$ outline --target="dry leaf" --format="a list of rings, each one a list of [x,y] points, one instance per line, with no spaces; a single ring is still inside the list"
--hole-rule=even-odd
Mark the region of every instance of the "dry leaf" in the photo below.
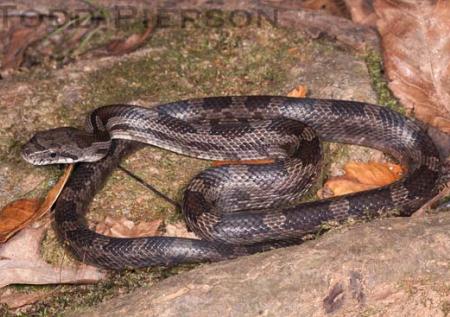
[[[450,37],[446,35],[450,29],[450,2],[445,0],[426,0],[417,2],[393,0],[375,0],[374,7],[378,17],[377,26],[381,36],[384,49],[384,59],[386,72],[390,81],[389,86],[393,92],[401,101],[403,105],[414,112],[415,117],[440,129],[446,133],[450,133]]]
[[[367,26],[371,26],[371,27],[376,25],[377,17],[374,10],[373,5],[373,0],[345,0],[347,7],[350,12],[351,18],[355,23]]]
[[[146,30],[141,34],[133,34],[125,39],[120,39],[114,40],[107,44],[105,47],[106,52],[103,52],[103,48],[99,49],[98,50],[99,55],[104,55],[105,53],[108,55],[120,55],[124,54],[129,53],[137,49],[144,44],[150,37],[154,29],[153,25],[149,24]]]
[[[73,169],[73,165],[69,165],[65,170],[65,171],[58,181],[48,193],[42,204],[41,205],[37,199],[23,199],[12,202],[3,208],[0,212],[0,243],[7,241],[11,236],[32,222],[38,219],[49,211],[61,192]]]
[[[399,179],[403,175],[403,170],[401,166],[396,164],[372,162],[366,163],[348,162],[344,168],[345,173],[344,176],[333,177],[325,183],[324,188],[318,196],[326,197],[343,195],[360,191],[367,190],[389,184]]]
[[[3,71],[19,68],[23,61],[25,50],[31,45],[45,36],[45,26],[42,22],[37,28],[31,28],[27,27],[14,30],[10,30],[9,42],[5,49],[3,56],[2,65],[1,67]]]
[[[322,192],[324,197],[330,197],[349,194],[352,193],[372,189],[378,186],[366,184],[362,184],[355,180],[350,179],[343,177],[337,177],[331,179],[326,182],[324,186],[326,188]]]
[[[22,228],[27,224],[39,207],[40,203],[38,199],[23,199],[12,202],[3,208],[0,214],[0,242],[4,242],[13,234]]]
[[[176,237],[198,239],[198,238],[193,232],[189,232],[187,229],[186,224],[182,221],[181,221],[174,224],[167,224],[165,228],[166,229],[165,236]]]
[[[53,292],[49,290],[35,291],[28,293],[23,293],[15,292],[10,289],[6,289],[8,290],[0,295],[0,304],[5,304],[11,309],[16,309],[28,305],[32,304],[48,296]]]
[[[306,97],[307,93],[308,93],[307,86],[301,85],[300,85],[294,89],[290,92],[288,93],[288,97],[295,97],[302,98]]]
[[[155,236],[157,233],[162,221],[158,219],[158,220],[147,222],[141,222],[137,224],[131,221],[124,217],[118,218],[114,218],[107,216],[104,221],[98,224],[95,228],[96,232],[109,236],[118,237],[134,237],[151,236]]]
[[[304,0],[303,3],[304,7],[308,9],[319,10],[324,10],[329,13],[336,16],[344,17],[348,18],[349,17],[349,13],[348,11],[344,0]]]
[[[39,249],[41,241],[45,232],[45,226],[37,228],[25,228],[12,238],[6,243],[0,245],[0,288],[12,284],[48,284],[71,283],[91,283],[99,280],[105,277],[105,273],[102,272],[97,268],[83,264],[76,268],[68,267],[56,267],[47,263],[41,258]]]
[[[48,193],[44,201],[41,205],[38,212],[36,217],[34,218],[36,219],[49,210],[50,210],[53,205],[56,201],[65,185],[71,174],[73,170],[73,164],[70,164],[65,168],[64,173],[59,179],[58,181],[52,188]]]
[[[374,162],[364,163],[350,162],[345,165],[344,169],[346,176],[355,180],[363,184],[367,184],[371,185],[380,186],[386,185],[393,182],[401,177],[403,173],[403,169],[400,165],[388,163],[380,163]]]

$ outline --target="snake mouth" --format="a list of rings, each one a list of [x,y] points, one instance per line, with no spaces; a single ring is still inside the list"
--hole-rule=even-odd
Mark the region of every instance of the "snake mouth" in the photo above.
[[[47,165],[52,163],[41,158],[37,157],[36,157],[35,153],[34,153],[29,150],[25,149],[21,151],[21,155],[22,159],[29,163],[33,165]]]
[[[25,144],[22,148],[20,154],[22,158],[23,159],[27,162],[32,164],[35,165],[37,164],[33,158],[33,151],[30,147],[29,144]]]
[[[60,158],[53,160],[49,158],[46,158],[45,154],[41,156],[41,155],[34,153],[26,152],[22,151],[21,153],[21,157],[27,162],[33,165],[38,166],[48,165],[59,164],[70,164],[74,163],[71,159]]]
[[[43,161],[44,156],[42,154],[43,151],[45,151],[45,147],[41,146],[38,141],[38,140],[35,134],[27,143],[26,143],[22,146],[20,156],[27,162],[34,165],[43,165],[47,164],[44,159]]]
[[[27,162],[33,165],[44,165],[66,163],[70,163],[55,154],[51,151],[45,149],[41,150],[36,147],[34,143],[28,142],[23,146],[20,154],[23,159]]]

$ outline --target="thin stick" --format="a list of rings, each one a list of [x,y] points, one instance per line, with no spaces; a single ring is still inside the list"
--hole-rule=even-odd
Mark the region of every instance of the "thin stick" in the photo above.
[[[419,217],[424,216],[426,211],[434,207],[435,203],[442,199],[450,194],[450,182],[448,182],[442,186],[445,187],[435,196],[431,199],[415,212],[412,215],[412,217]]]
[[[126,173],[129,176],[147,188],[160,197],[164,199],[171,204],[176,208],[181,210],[181,208],[180,204],[169,197],[155,188],[151,185],[147,183],[142,179],[126,169],[120,165],[119,164],[119,169]]]

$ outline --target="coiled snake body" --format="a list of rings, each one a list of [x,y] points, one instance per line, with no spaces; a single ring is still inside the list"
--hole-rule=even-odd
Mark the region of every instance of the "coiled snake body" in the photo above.
[[[318,231],[328,223],[341,223],[350,219],[362,219],[385,215],[409,216],[435,193],[440,173],[441,163],[436,147],[424,131],[413,121],[391,110],[378,106],[359,102],[266,96],[227,96],[179,101],[151,108],[123,105],[106,106],[94,110],[88,118],[88,134],[71,128],[61,128],[36,134],[23,149],[22,156],[33,164],[91,161],[77,165],[55,206],[56,227],[60,236],[79,259],[98,266],[116,269],[206,261],[217,261],[300,242],[304,236]],[[122,158],[141,147],[143,142],[180,153],[200,158],[222,160],[238,160],[270,158],[275,162],[264,165],[235,165],[209,169],[195,177],[186,189],[182,210],[189,226],[202,240],[165,237],[120,238],[108,237],[94,232],[87,227],[84,216],[90,201]],[[318,173],[321,154],[319,140],[348,143],[372,147],[388,153],[407,167],[407,172],[401,180],[387,186],[363,192],[307,203],[297,203],[299,197]]]

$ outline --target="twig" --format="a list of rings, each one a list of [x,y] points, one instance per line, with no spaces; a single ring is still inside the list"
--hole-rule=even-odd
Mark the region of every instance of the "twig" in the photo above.
[[[448,184],[445,184],[443,190],[442,190],[435,196],[425,204],[412,215],[412,217],[419,217],[424,216],[425,212],[430,209],[439,201],[443,198],[448,196],[449,194],[450,196],[450,183],[446,183]]]
[[[142,179],[126,169],[120,165],[119,164],[119,169],[126,173],[129,176],[144,186],[148,189],[174,206],[178,209],[181,210],[181,208],[180,204],[169,197],[155,188],[151,185],[147,183]]]

